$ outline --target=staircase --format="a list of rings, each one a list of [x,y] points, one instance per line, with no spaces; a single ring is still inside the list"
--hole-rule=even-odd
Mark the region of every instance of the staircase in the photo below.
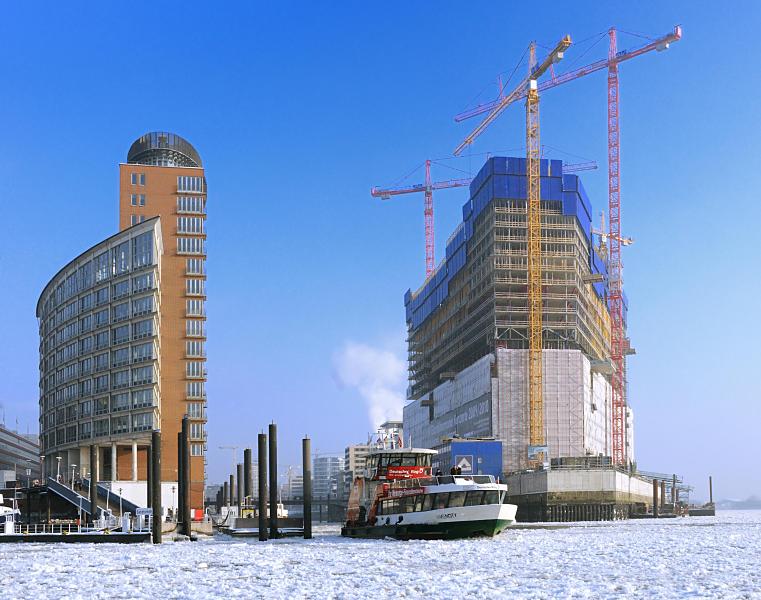
[[[112,513],[118,515],[121,501],[121,510],[124,512],[129,512],[135,515],[136,511],[140,507],[127,499],[119,496],[115,491],[100,483],[97,483],[97,494],[98,498],[103,500],[103,504],[105,505],[107,500]],[[89,490],[90,488],[90,479],[83,479],[83,488]]]
[[[91,514],[91,507],[90,500],[68,487],[60,483],[51,477],[48,477],[47,482],[47,486],[48,490],[54,493],[63,499],[67,501],[77,508],[88,514]]]

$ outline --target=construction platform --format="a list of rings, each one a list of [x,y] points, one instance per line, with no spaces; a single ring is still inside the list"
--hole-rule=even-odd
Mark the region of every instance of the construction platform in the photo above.
[[[652,483],[644,478],[612,467],[604,468],[591,468],[557,469],[519,472],[507,476],[508,494],[506,501],[518,506],[516,518],[517,522],[547,522],[602,521],[625,519],[636,513],[645,513],[652,503]]]

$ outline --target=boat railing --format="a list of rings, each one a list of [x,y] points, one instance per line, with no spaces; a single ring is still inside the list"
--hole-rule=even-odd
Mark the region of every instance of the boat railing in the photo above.
[[[71,523],[62,523],[58,524],[54,523],[44,524],[26,524],[16,523],[14,527],[14,533],[25,535],[28,534],[62,534],[79,533],[91,531],[91,528],[87,527],[83,528],[81,524]]]
[[[432,476],[428,477],[399,480],[394,481],[394,488],[397,489],[415,488],[425,486],[441,485],[459,483],[490,484],[496,483],[494,477],[490,475],[447,475],[445,476]]]

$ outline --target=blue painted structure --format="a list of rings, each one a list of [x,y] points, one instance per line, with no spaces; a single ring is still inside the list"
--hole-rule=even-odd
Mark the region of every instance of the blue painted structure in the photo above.
[[[439,454],[439,464],[447,468],[442,468],[445,474],[449,474],[449,467],[455,466],[459,463],[472,465],[472,471],[463,470],[463,474],[476,474],[491,475],[495,477],[502,477],[502,442],[498,440],[484,440],[452,439],[448,445],[448,449],[442,449]]]

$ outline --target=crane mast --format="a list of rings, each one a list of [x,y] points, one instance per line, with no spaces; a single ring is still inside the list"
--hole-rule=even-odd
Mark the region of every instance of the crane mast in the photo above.
[[[527,234],[529,333],[529,395],[530,417],[530,446],[540,447],[545,445],[542,376],[542,295],[541,233],[540,162],[539,98],[536,79],[530,79],[525,103],[526,113],[527,202]],[[535,64],[535,43],[530,47],[529,72],[533,71]]]
[[[609,34],[608,99],[608,177],[609,199],[609,236],[608,259],[609,306],[611,329],[611,360],[614,367],[612,375],[612,459],[614,464],[623,466],[626,462],[625,437],[625,386],[623,297],[622,288],[620,170],[620,118],[618,62],[614,60],[617,54],[617,44],[616,29],[610,28]]]

